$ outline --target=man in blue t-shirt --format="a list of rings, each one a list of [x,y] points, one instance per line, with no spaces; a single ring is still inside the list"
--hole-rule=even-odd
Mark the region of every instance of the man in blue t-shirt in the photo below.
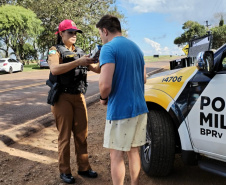
[[[148,109],[144,97],[144,84],[146,81],[146,71],[143,54],[139,47],[133,42],[122,36],[120,23],[117,17],[106,15],[100,19],[96,26],[99,30],[100,36],[104,45],[101,50],[99,59],[101,68],[100,78],[99,82],[100,94],[101,94],[100,99],[101,104],[107,105],[107,114],[104,138],[104,147],[109,148],[110,149],[111,163],[111,171],[113,183],[115,185],[123,185],[125,174],[125,167],[123,155],[125,151],[127,152],[129,161],[131,181],[131,184],[139,184],[138,180],[140,169],[139,145],[140,147],[146,143],[146,133],[147,115]]]

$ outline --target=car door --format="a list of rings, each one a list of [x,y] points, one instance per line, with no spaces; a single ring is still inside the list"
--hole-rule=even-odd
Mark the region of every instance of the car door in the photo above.
[[[225,53],[222,57],[221,62],[222,66],[220,70],[211,75],[203,72],[199,71],[194,78],[190,81],[190,91],[188,101],[188,105],[189,113],[187,117],[189,126],[189,130],[191,138],[195,151],[211,156],[219,158],[226,159],[226,96],[226,58],[225,60],[226,53],[225,49]]]
[[[12,59],[15,65],[15,71],[19,71],[21,67],[20,68],[20,64],[17,60],[13,59]]]
[[[20,68],[20,64],[17,60],[13,59],[10,59],[11,62],[13,67],[13,71],[19,71],[21,67]]]

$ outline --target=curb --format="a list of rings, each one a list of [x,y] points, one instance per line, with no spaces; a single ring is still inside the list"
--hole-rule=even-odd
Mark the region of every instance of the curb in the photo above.
[[[91,105],[93,103],[94,103],[98,101],[100,97],[100,93],[96,93],[95,95],[90,96],[86,98],[86,103],[87,107]]]
[[[8,146],[17,142],[23,138],[27,137],[41,130],[54,124],[55,124],[55,120],[53,115],[51,111],[50,113],[48,113],[35,119],[29,121],[21,125],[16,126],[10,129],[0,132],[0,148],[6,146]],[[98,93],[94,95],[86,98],[86,101],[87,107],[94,103],[98,101],[100,96],[100,93]]]
[[[55,122],[54,118],[51,112],[35,119],[29,121],[21,125],[16,126],[10,129],[0,132],[0,148],[7,146],[8,146],[17,142],[23,138],[30,136],[30,135],[42,130],[43,129],[50,126],[54,124]],[[87,107],[98,101],[100,96],[100,92],[96,94],[86,98],[86,101]],[[165,68],[160,68],[147,73],[147,75],[148,77],[163,70]]]
[[[148,73],[147,72],[147,77],[150,77],[152,75],[162,71],[164,68],[159,68],[157,69],[152,71]]]
[[[54,125],[54,118],[52,114],[53,113],[49,113],[29,121],[21,125],[16,126],[10,129],[0,132],[0,148],[4,146],[8,146],[15,143],[23,138],[30,136],[30,135],[39,131],[43,129],[44,128],[51,126],[53,123]]]

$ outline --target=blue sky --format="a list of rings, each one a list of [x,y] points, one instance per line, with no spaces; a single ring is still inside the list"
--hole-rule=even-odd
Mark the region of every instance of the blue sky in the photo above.
[[[209,1],[205,0],[191,0],[187,1],[183,0],[116,0],[116,4],[119,11],[125,15],[127,24],[122,23],[122,27],[128,30],[128,38],[137,43],[144,53],[145,56],[151,56],[155,54],[166,55],[180,55],[184,54],[182,49],[173,44],[175,38],[179,36],[184,32],[182,28],[183,24],[184,23],[189,20],[196,21],[203,25],[206,25],[206,21],[213,26],[218,25],[220,18],[222,14],[226,25],[226,0],[213,0]]]

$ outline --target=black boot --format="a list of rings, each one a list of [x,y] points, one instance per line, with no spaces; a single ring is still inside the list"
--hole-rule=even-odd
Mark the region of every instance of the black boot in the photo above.
[[[75,180],[73,176],[71,175],[73,174],[66,174],[62,173],[61,175],[60,173],[60,178],[66,183],[71,184],[75,183]]]
[[[98,176],[97,172],[94,171],[90,169],[91,170],[83,171],[78,171],[78,174],[84,176],[91,178],[96,178]]]

